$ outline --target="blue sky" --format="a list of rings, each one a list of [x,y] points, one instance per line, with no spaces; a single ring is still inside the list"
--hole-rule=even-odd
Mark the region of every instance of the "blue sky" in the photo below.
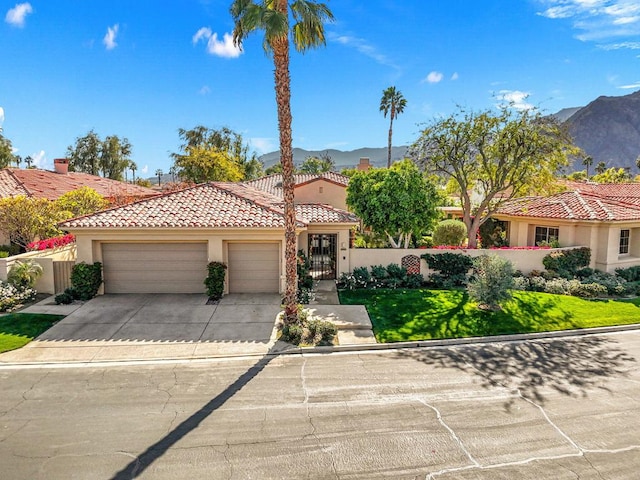
[[[417,138],[421,124],[437,116],[451,114],[459,105],[475,109],[489,108],[505,98],[522,107],[532,104],[551,114],[565,107],[582,106],[601,95],[625,95],[640,89],[640,2],[636,0],[328,0],[336,21],[327,26],[327,46],[301,55],[293,52],[291,61],[294,146],[307,149],[385,147],[389,122],[378,110],[383,89],[395,85],[407,99],[407,107],[394,124],[394,145],[410,144]],[[0,57],[3,65],[0,77],[0,124],[20,156],[33,156],[40,168],[52,168],[54,158],[65,156],[66,148],[92,128],[102,137],[113,134],[130,139],[139,176],[151,176],[159,168],[167,172],[171,164],[169,154],[179,148],[178,128],[188,129],[200,124],[211,128],[228,127],[242,134],[258,154],[278,149],[278,139],[272,61],[263,52],[259,32],[246,41],[242,52],[234,49],[229,36],[234,28],[228,11],[230,0],[113,0],[109,1],[33,0],[22,2],[0,0]]]

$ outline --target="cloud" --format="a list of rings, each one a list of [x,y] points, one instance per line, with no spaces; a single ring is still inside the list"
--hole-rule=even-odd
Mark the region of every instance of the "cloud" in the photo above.
[[[640,88],[640,80],[639,82],[635,82],[637,83],[627,85],[619,86],[616,88],[623,89],[635,89]]]
[[[144,165],[140,170],[139,168],[139,172],[140,174],[144,174],[146,175],[148,173],[149,169],[148,165]]]
[[[499,101],[499,106],[509,106],[518,110],[526,110],[534,108],[534,105],[526,101],[530,95],[530,93],[517,90],[501,90],[496,94],[494,93],[495,98]]]
[[[604,44],[598,45],[598,48],[605,50],[618,50],[623,49],[640,50],[640,42],[634,42],[628,41],[630,42],[625,42],[610,44]]]
[[[340,35],[330,32],[327,36],[329,40],[354,49],[358,52],[372,59],[377,63],[382,65],[391,67],[397,70],[401,69],[395,64],[385,55],[379,52],[377,48],[368,43],[366,40],[348,35]]]
[[[112,27],[108,27],[105,35],[103,39],[103,43],[107,50],[111,50],[115,48],[117,44],[115,40],[119,30],[119,24],[116,24]]]
[[[453,81],[458,80],[459,76],[460,75],[456,72],[454,72],[451,77],[452,82]]]
[[[575,37],[582,41],[601,41],[608,38],[636,36],[640,34],[640,3],[636,0],[539,0],[545,9],[537,14],[550,19],[570,19],[573,28],[580,31]]]
[[[40,169],[44,168],[47,161],[46,155],[44,150],[39,151],[30,155],[32,159],[31,166],[33,167],[40,168]]]
[[[238,46],[234,45],[233,36],[229,33],[224,33],[222,40],[219,41],[217,33],[212,32],[210,28],[206,27],[201,27],[192,38],[192,43],[195,45],[201,40],[205,41],[207,53],[216,56],[226,58],[236,58],[240,56],[243,50]]]
[[[5,116],[3,107],[0,107],[0,127],[2,127],[2,125],[4,122]]]
[[[6,23],[20,28],[24,27],[26,18],[27,15],[33,12],[33,9],[30,3],[21,3],[17,4],[12,8],[7,11],[5,18]]]
[[[258,137],[254,138],[250,138],[249,142],[253,149],[255,149],[257,153],[262,154],[269,153],[277,150],[273,139],[269,138],[261,138]]]
[[[443,74],[441,72],[433,71],[426,76],[422,83],[426,82],[431,84],[435,84],[441,82],[443,78]]]
[[[205,85],[199,89],[198,94],[201,95],[207,95],[211,93],[211,90],[209,86]]]

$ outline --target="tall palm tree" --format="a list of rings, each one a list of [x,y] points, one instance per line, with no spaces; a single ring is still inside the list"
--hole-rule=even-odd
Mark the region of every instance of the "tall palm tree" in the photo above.
[[[158,184],[160,187],[161,183],[161,179],[163,175],[163,170],[161,169],[157,169],[155,172],[155,174],[158,178]]]
[[[595,169],[598,174],[603,174],[607,169],[605,162],[601,161],[596,165]]]
[[[593,158],[590,156],[585,156],[582,162],[582,163],[586,168],[586,179],[589,180],[589,168],[592,164],[593,166]]]
[[[392,131],[393,131],[393,122],[399,114],[403,112],[407,102],[400,91],[394,86],[391,86],[384,90],[383,91],[383,95],[380,104],[380,110],[385,118],[386,118],[389,113],[390,119],[390,124],[388,136],[388,169],[391,165]]]
[[[260,30],[264,31],[263,47],[266,53],[272,55],[275,69],[274,76],[276,95],[284,203],[285,227],[285,269],[286,285],[284,299],[284,323],[289,324],[298,322],[297,307],[297,251],[296,218],[294,200],[294,168],[292,146],[292,118],[290,105],[289,34],[294,47],[298,51],[303,52],[310,48],[325,45],[324,22],[333,20],[333,14],[325,4],[309,0],[233,0],[230,10],[235,25],[233,35],[234,44],[241,47],[243,42],[252,32]],[[291,26],[289,18],[290,13],[294,19]]]

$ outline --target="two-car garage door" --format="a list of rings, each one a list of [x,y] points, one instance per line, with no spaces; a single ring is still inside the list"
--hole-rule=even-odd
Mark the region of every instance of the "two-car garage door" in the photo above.
[[[204,280],[206,276],[207,254],[207,242],[199,243],[102,243],[102,250],[105,293],[205,293]],[[278,292],[280,273],[280,247],[278,243],[228,243],[228,268],[227,275],[230,293],[241,293]]]

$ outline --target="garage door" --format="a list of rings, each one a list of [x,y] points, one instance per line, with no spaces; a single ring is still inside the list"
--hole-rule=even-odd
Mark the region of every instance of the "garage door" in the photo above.
[[[205,293],[205,287],[203,283],[207,273],[207,243],[182,243],[178,244],[170,243],[151,244],[133,243],[108,243],[102,245],[105,293]]]
[[[228,248],[228,267],[229,289],[230,293],[278,293],[280,281],[280,245],[276,243],[229,243]]]

